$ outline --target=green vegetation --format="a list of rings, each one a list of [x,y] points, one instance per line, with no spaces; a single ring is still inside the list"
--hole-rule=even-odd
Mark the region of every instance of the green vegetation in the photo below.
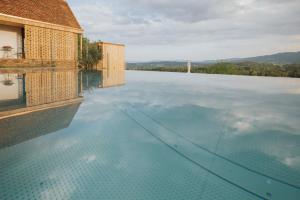
[[[86,69],[90,69],[98,63],[101,58],[101,51],[97,44],[97,42],[92,42],[87,38],[83,38],[82,44],[83,48],[82,53],[82,57],[79,62],[81,66],[82,66]]]
[[[197,67],[192,70],[193,73],[198,73],[219,74],[244,75],[257,76],[263,76],[284,77],[300,77],[300,65],[291,64],[287,65],[281,65],[283,66],[266,63],[260,63],[246,62],[244,63],[218,63],[211,66],[205,67]]]
[[[223,63],[207,64],[193,64],[192,69],[192,73],[220,74],[239,75],[261,76],[284,77],[296,77],[300,78],[300,64],[295,64],[277,65],[269,63],[265,63],[247,62],[236,63],[222,62]],[[157,66],[153,63],[149,65],[145,64],[141,65],[133,64],[128,64],[128,69],[155,71],[181,72],[187,72],[187,68],[182,64],[179,66],[174,67],[172,66]]]

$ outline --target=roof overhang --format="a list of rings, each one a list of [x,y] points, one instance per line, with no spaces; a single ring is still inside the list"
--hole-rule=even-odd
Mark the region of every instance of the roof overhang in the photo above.
[[[0,24],[17,26],[21,27],[25,25],[37,26],[38,27],[46,28],[64,31],[76,33],[81,34],[84,32],[82,31],[84,30],[71,27],[54,24],[40,21],[29,19],[13,16],[0,13]]]
[[[126,46],[123,44],[114,43],[108,42],[98,42],[98,45],[106,45],[119,46]]]

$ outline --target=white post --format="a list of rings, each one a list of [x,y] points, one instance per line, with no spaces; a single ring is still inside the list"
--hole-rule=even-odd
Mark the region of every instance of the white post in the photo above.
[[[191,62],[189,60],[187,64],[188,73],[191,73]]]

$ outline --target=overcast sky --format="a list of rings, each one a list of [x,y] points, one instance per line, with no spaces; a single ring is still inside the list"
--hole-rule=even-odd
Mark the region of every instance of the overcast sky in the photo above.
[[[126,44],[126,56],[128,61],[176,60],[187,60],[200,61],[210,59],[215,59],[261,55],[287,51],[300,51],[300,0],[83,0],[67,0],[85,31],[85,35],[92,39]]]

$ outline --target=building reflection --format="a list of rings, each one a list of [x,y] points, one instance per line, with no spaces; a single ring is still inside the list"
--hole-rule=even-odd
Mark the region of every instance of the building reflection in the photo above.
[[[0,98],[0,110],[9,110],[13,108],[10,106],[16,106],[21,104],[26,107],[30,107],[47,104],[69,100],[75,99],[81,96],[81,81],[78,77],[78,70],[68,69],[36,69],[33,68],[29,69],[0,69],[0,77],[1,81],[0,86],[1,93]]]
[[[83,100],[82,95],[82,82],[78,70],[70,69],[63,69],[45,68],[43,69],[31,68],[29,69],[0,69],[0,144],[0,148],[17,144],[30,139],[56,131],[68,127],[76,113]]]
[[[80,74],[82,81],[82,86],[83,90],[87,90],[90,91],[96,88],[101,88],[102,86],[102,75],[101,71],[98,71],[94,70],[92,71],[84,71],[80,73]]]
[[[11,116],[0,119],[0,149],[6,147],[21,143],[28,140],[60,130],[68,127],[72,121],[80,105],[80,101],[79,103],[72,103],[55,107],[49,107],[44,109]]]
[[[111,87],[124,85],[124,79],[122,74],[121,76],[119,72],[110,72],[107,70],[90,70],[88,71],[83,71],[80,76],[81,76],[82,82],[83,90],[88,90],[90,91],[96,88],[106,88]]]
[[[0,97],[0,111],[4,109],[8,109],[12,106],[20,105],[25,104],[25,98],[24,100],[25,95],[24,92],[25,91],[24,86],[24,79],[22,75],[21,74],[13,73],[4,73],[2,74],[0,70],[0,92],[1,90]]]
[[[91,90],[94,88],[101,88],[115,86],[122,83],[117,81],[116,76],[110,75],[102,71],[89,71],[85,72],[70,68],[2,68],[0,71],[0,148],[11,146],[39,136],[54,132],[68,127],[72,121],[83,100],[83,90]]]

